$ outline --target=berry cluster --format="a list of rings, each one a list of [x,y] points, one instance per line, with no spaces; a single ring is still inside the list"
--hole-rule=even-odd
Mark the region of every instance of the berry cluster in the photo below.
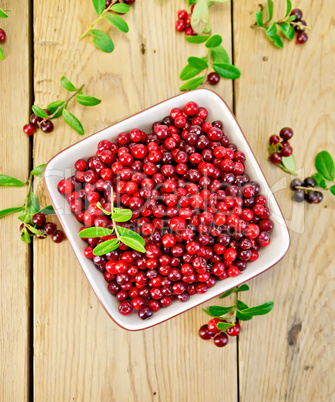
[[[291,185],[292,190],[294,191],[293,196],[294,201],[298,202],[302,202],[305,200],[310,204],[314,203],[316,204],[320,203],[323,199],[323,194],[319,191],[312,190],[316,187],[316,180],[312,177],[308,177],[302,182],[300,179],[296,178],[292,180]]]
[[[120,301],[119,310],[121,314],[128,315],[135,309],[142,319],[146,319],[162,307],[168,307],[174,299],[185,302],[195,293],[204,293],[219,280],[236,276],[246,269],[247,263],[257,260],[259,248],[268,246],[273,225],[265,196],[259,195],[260,185],[251,181],[244,168],[245,157],[222,131],[223,125],[221,121],[207,122],[208,110],[191,101],[183,109],[177,108],[172,109],[169,116],[153,124],[151,133],[146,133],[138,129],[120,133],[115,144],[105,139],[99,143],[96,154],[87,160],[79,159],[75,164],[75,174],[70,178],[61,180],[58,185],[59,192],[65,196],[78,221],[83,222],[86,227],[110,228],[112,223],[110,218],[103,210],[110,212],[111,206],[131,209],[132,219],[119,225],[137,232],[145,241],[145,254],[131,249],[121,243],[119,248],[102,255],[94,255],[94,246],[112,238],[108,236],[88,238],[85,254],[104,275],[110,292]]]
[[[223,322],[227,322],[218,318],[212,318],[208,323],[202,326],[199,330],[199,337],[205,340],[213,339],[214,344],[218,347],[223,347],[227,345],[229,340],[228,335],[234,337],[240,334],[240,326],[237,322],[233,327],[226,329],[228,330],[222,331],[217,328],[218,323]]]
[[[308,40],[308,36],[305,30],[304,26],[307,27],[306,21],[302,20],[303,14],[301,10],[299,9],[293,9],[290,14],[290,16],[294,16],[296,17],[294,21],[291,24],[295,30],[297,34],[296,39],[296,43],[299,44],[303,44]]]
[[[195,3],[191,8],[191,12],[189,15],[186,10],[179,10],[177,13],[178,19],[175,23],[175,27],[176,31],[181,32],[185,32],[186,37],[187,36],[193,36],[197,35],[195,32],[192,28],[191,23],[192,13],[195,6]]]
[[[25,133],[29,136],[33,135],[36,131],[37,128],[40,128],[43,132],[48,133],[52,132],[54,128],[54,127],[53,123],[49,120],[39,117],[34,113],[32,113],[30,117],[30,123],[25,125],[24,125],[23,129],[24,133]],[[43,110],[48,114],[46,115],[50,115],[50,114],[49,110],[45,109]]]
[[[293,136],[293,131],[290,127],[285,127],[280,130],[279,135],[272,135],[269,140],[270,144],[270,161],[275,164],[280,164],[282,161],[282,157],[290,157],[293,153],[293,148],[290,146],[289,141]]]
[[[46,222],[46,217],[44,213],[40,212],[32,215],[31,223],[35,226],[27,225],[23,222],[20,226],[20,234],[26,228],[27,231],[30,237],[34,236],[39,239],[44,239],[48,235],[52,236],[52,241],[56,243],[61,243],[64,238],[64,232],[60,230],[57,230],[57,226],[56,223],[50,222]]]

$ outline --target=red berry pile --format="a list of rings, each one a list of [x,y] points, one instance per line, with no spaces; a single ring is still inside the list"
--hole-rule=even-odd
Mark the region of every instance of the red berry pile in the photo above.
[[[195,6],[195,4],[191,6],[191,11],[190,15],[186,10],[179,10],[177,13],[178,19],[175,23],[175,27],[176,31],[181,32],[185,32],[186,37],[187,36],[193,36],[197,35],[192,28],[191,23],[192,13]]]
[[[36,131],[37,128],[40,128],[43,132],[48,133],[52,132],[54,128],[54,127],[53,123],[49,120],[44,120],[43,118],[39,117],[34,113],[32,113],[30,117],[29,124],[24,125],[23,129],[24,133],[25,133],[29,136],[33,135]],[[49,116],[50,114],[49,110],[45,109],[44,110]]]
[[[203,325],[199,330],[199,335],[201,339],[207,340],[212,339],[214,343],[218,347],[223,347],[227,345],[229,340],[228,335],[233,337],[237,336],[240,332],[240,325],[237,323],[232,327],[226,330],[227,331],[222,331],[217,328],[217,324],[221,322],[226,322],[218,318],[212,318],[207,325]]]
[[[308,40],[308,36],[303,27],[303,26],[307,27],[307,25],[306,21],[302,20],[303,14],[301,10],[302,9],[294,9],[290,12],[290,16],[294,16],[296,17],[293,23],[291,23],[293,26],[297,34],[296,39],[296,43],[299,44],[303,44]],[[299,24],[296,23],[301,23]]]
[[[293,153],[293,149],[290,145],[289,141],[293,136],[293,131],[290,127],[285,127],[280,130],[280,136],[276,135],[272,135],[269,140],[270,144],[270,161],[275,164],[280,164],[282,161],[282,157],[290,157]]]
[[[146,254],[131,249],[121,243],[119,248],[101,256],[95,256],[93,252],[95,246],[109,238],[88,238],[85,254],[104,275],[110,292],[120,301],[119,311],[126,316],[136,309],[140,318],[146,319],[162,307],[168,307],[174,299],[185,302],[196,293],[204,293],[219,280],[236,276],[246,269],[247,263],[257,260],[259,248],[268,246],[273,225],[265,196],[259,195],[260,185],[251,181],[244,168],[245,157],[223,132],[223,123],[219,121],[207,122],[208,110],[191,101],[183,109],[175,108],[171,110],[170,115],[152,125],[152,132],[146,133],[136,128],[119,134],[115,144],[107,139],[100,142],[96,154],[87,160],[80,159],[75,162],[75,174],[70,178],[61,180],[58,186],[60,193],[65,195],[76,218],[86,226],[110,228],[111,219],[99,207],[100,203],[105,211],[111,211],[111,194],[113,194],[113,207],[126,208],[132,210],[132,219],[120,225],[139,233],[145,241]]]

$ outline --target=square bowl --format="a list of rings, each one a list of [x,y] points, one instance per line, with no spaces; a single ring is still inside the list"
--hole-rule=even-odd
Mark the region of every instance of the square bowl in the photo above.
[[[243,133],[231,111],[222,98],[212,91],[203,89],[184,93],[164,101],[122,121],[115,124],[73,145],[61,152],[48,162],[44,172],[44,179],[50,198],[68,239],[91,286],[108,315],[121,327],[128,330],[139,330],[148,328],[165,321],[194,307],[262,273],[274,265],[283,258],[289,247],[289,234],[285,221],[275,198],[253,153]],[[86,244],[77,236],[81,225],[71,212],[65,197],[58,192],[57,185],[62,178],[70,176],[74,173],[74,164],[77,159],[90,157],[94,154],[98,143],[105,138],[114,141],[120,132],[129,131],[135,127],[147,132],[151,131],[152,123],[169,115],[171,108],[182,107],[191,100],[196,102],[201,106],[207,108],[209,121],[219,120],[223,121],[223,130],[232,143],[236,144],[239,150],[245,153],[246,158],[245,165],[246,171],[251,178],[259,183],[261,187],[261,193],[267,197],[272,219],[276,221],[271,236],[271,243],[261,250],[259,257],[256,261],[249,263],[246,270],[240,275],[234,278],[230,277],[222,281],[217,281],[216,285],[203,294],[194,294],[186,303],[181,303],[176,300],[167,308],[154,313],[150,320],[143,321],[134,313],[127,316],[121,315],[118,310],[118,300],[108,292],[107,284],[101,272],[96,269],[92,261],[83,256]]]

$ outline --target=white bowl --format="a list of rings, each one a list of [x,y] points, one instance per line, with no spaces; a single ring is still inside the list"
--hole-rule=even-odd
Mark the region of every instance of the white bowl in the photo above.
[[[186,311],[262,273],[271,267],[284,257],[289,247],[289,233],[284,219],[277,203],[246,139],[233,114],[222,98],[212,91],[204,89],[200,89],[179,95],[167,100],[126,119],[91,136],[64,150],[49,161],[44,172],[44,180],[53,205],[66,234],[87,278],[99,300],[109,316],[119,325],[125,329],[132,330],[139,330],[151,327]],[[146,321],[142,320],[134,312],[128,316],[121,315],[118,310],[119,303],[116,298],[108,292],[106,282],[102,273],[96,269],[92,261],[84,257],[85,242],[77,236],[81,225],[71,212],[64,196],[58,192],[57,185],[60,179],[72,175],[74,171],[74,162],[80,158],[87,158],[95,154],[98,143],[104,139],[115,140],[120,132],[129,131],[133,128],[138,128],[147,132],[151,131],[152,123],[167,116],[172,108],[181,107],[191,100],[208,109],[209,115],[209,121],[219,120],[223,121],[223,130],[232,143],[236,144],[239,150],[244,152],[246,156],[246,171],[252,180],[257,181],[261,187],[261,193],[268,197],[268,204],[271,211],[271,218],[276,221],[271,236],[271,241],[270,245],[260,250],[259,257],[256,261],[248,264],[246,270],[239,276],[219,281],[204,294],[194,294],[189,301],[182,303],[176,300],[166,309],[161,309],[153,314],[152,318]]]

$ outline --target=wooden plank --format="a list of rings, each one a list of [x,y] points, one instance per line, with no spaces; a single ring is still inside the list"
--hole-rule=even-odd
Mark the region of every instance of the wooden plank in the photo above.
[[[1,363],[0,386],[2,399],[8,401],[18,401],[27,400],[29,391],[29,324],[28,320],[30,304],[29,291],[30,282],[29,277],[30,257],[29,246],[20,241],[19,230],[19,222],[17,214],[1,219],[0,230],[2,241],[0,252],[1,269],[0,274],[1,291],[0,298],[1,311],[0,316],[0,359]],[[23,181],[27,180],[29,165],[29,141],[27,137],[22,131],[23,122],[29,118],[30,79],[29,42],[29,1],[13,2],[6,0],[1,3],[1,8],[9,14],[9,19],[0,19],[0,25],[7,34],[6,42],[1,43],[5,57],[0,63],[0,86],[2,94],[2,100],[0,104],[0,173],[13,176]],[[26,188],[0,188],[0,209],[23,205],[26,192]]]
[[[36,400],[71,400],[166,401],[203,400],[208,397],[212,400],[220,400],[219,393],[224,393],[228,400],[237,400],[236,343],[232,342],[229,348],[218,351],[213,344],[202,341],[197,334],[198,328],[207,320],[200,307],[146,332],[129,333],[117,327],[107,316],[98,302],[79,266],[68,242],[56,246],[48,240],[37,242],[34,251],[34,283],[35,351],[34,380]],[[112,55],[100,53],[87,39],[79,43],[77,39],[95,17],[90,3],[78,5],[64,0],[58,2],[34,0],[35,86],[36,103],[42,106],[65,94],[59,85],[59,77],[64,74],[78,84],[85,82],[90,93],[103,99],[102,104],[92,109],[74,108],[74,113],[81,118],[88,134],[177,93],[180,82],[178,76],[189,55],[201,53],[201,49],[186,43],[182,36],[175,35],[173,23],[178,8],[185,6],[184,1],[162,3],[154,0],[149,8],[144,0],[139,0],[126,18],[130,27],[129,35],[119,34],[112,30],[116,48]],[[35,164],[43,163],[59,151],[81,138],[58,121],[54,133],[47,135],[37,134],[34,146]],[[231,49],[229,4],[217,6],[213,17],[214,30],[220,31],[224,22],[228,32],[224,38],[227,49]],[[231,105],[232,86],[230,81],[220,83],[218,90]],[[40,194],[47,204],[46,194],[42,190]]]
[[[332,38],[334,31],[332,20],[334,8],[331,0],[317,3],[301,0],[293,4],[303,10],[308,24],[313,27],[307,43],[302,46],[286,42],[283,50],[275,49],[262,34],[249,28],[253,21],[253,12],[257,10],[258,1],[245,1],[239,0],[234,2],[234,31],[235,59],[242,72],[242,77],[236,84],[236,114],[261,165],[270,184],[278,187],[281,180],[285,189],[276,192],[277,198],[291,229],[291,248],[282,262],[250,283],[252,288],[249,296],[245,295],[245,301],[249,306],[274,299],[275,309],[269,316],[258,318],[244,325],[239,343],[240,393],[241,401],[327,401],[333,399],[335,388],[332,380],[334,373],[333,363],[334,347],[333,338],[334,324],[334,271],[333,266],[334,202],[328,193],[321,205],[293,205],[291,191],[285,187],[285,179],[289,185],[291,177],[267,162],[267,142],[270,135],[277,132],[284,126],[290,126],[296,131],[292,141],[301,179],[314,172],[314,159],[317,152],[325,148],[335,155],[333,107],[334,101],[334,44]]]

